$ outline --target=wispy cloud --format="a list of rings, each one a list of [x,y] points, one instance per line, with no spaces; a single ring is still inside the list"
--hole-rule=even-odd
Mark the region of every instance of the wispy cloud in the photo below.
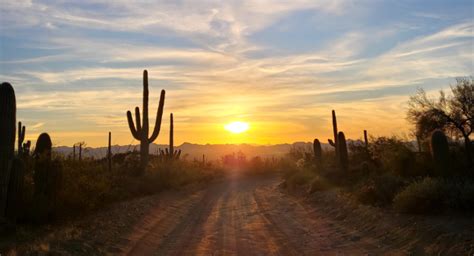
[[[445,4],[441,10],[431,8],[428,2],[413,2],[408,14],[399,5],[374,1],[353,2],[349,1],[220,1],[136,2],[121,0],[117,1],[84,1],[78,4],[59,1],[8,1],[0,6],[1,37],[0,59],[1,79],[12,82],[17,89],[19,115],[35,132],[40,129],[52,131],[62,143],[70,143],[78,133],[92,144],[101,144],[101,130],[112,130],[125,138],[118,138],[118,143],[130,143],[124,112],[141,103],[141,71],[149,69],[151,90],[150,113],[156,106],[160,88],[167,89],[166,113],[174,112],[176,116],[177,141],[220,142],[226,138],[221,125],[234,119],[244,119],[254,124],[248,139],[258,143],[311,140],[314,136],[330,136],[329,110],[336,109],[340,114],[340,122],[350,137],[357,137],[369,122],[374,134],[391,134],[395,131],[407,132],[409,126],[404,118],[404,103],[417,87],[432,89],[446,88],[455,76],[473,75],[473,21],[469,10],[473,3]]]

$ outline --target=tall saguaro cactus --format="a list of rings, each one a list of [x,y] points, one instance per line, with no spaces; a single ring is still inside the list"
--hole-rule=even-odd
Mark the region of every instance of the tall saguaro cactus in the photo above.
[[[336,159],[338,159],[339,148],[338,145],[338,133],[337,122],[335,110],[332,110],[332,119],[333,127],[334,141],[333,141],[330,139],[328,139],[329,144],[335,148]]]
[[[5,217],[5,212],[7,201],[8,184],[10,179],[12,162],[14,155],[14,148],[16,132],[16,101],[14,89],[10,84],[5,82],[0,85],[0,218]]]
[[[144,70],[143,75],[143,105],[142,109],[143,113],[142,122],[140,119],[140,111],[139,107],[135,107],[135,125],[134,123],[131,112],[127,110],[127,118],[131,133],[135,139],[140,141],[140,173],[144,172],[148,163],[149,151],[149,144],[156,140],[158,136],[160,131],[163,112],[165,96],[165,91],[163,90],[161,91],[160,100],[158,106],[156,119],[155,124],[152,135],[149,137],[148,101],[149,96],[148,85],[148,75],[147,70]]]

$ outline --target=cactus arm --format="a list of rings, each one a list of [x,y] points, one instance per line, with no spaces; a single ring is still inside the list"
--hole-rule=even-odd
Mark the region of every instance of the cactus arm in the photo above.
[[[127,118],[129,127],[133,137],[138,140],[140,140],[140,138],[139,134],[134,125],[132,115],[130,111],[127,111]]]
[[[331,146],[336,147],[335,143],[332,141],[334,140],[328,139],[328,142]]]
[[[136,107],[135,110],[136,129],[139,134],[140,134],[142,129],[140,117],[140,111],[139,107]]]
[[[152,143],[158,136],[160,132],[162,120],[163,112],[164,108],[165,96],[165,90],[162,90],[161,92],[159,104],[157,112],[156,120],[154,130],[149,140],[149,143]]]

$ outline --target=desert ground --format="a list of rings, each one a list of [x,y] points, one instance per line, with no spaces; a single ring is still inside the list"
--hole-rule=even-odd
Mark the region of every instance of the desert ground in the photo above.
[[[10,248],[7,254],[62,255],[382,255],[429,255],[433,254],[452,255],[471,255],[474,251],[474,228],[472,217],[414,216],[396,214],[389,211],[356,204],[339,192],[334,190],[307,195],[304,191],[289,191],[282,188],[280,178],[271,176],[246,176],[236,172],[228,177],[206,185],[188,187],[179,191],[171,191],[114,205],[90,216],[68,223],[57,224],[37,231],[34,241],[17,241],[16,248]]]

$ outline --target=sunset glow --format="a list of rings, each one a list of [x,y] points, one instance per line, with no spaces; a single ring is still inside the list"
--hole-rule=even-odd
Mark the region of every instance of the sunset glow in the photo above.
[[[235,122],[233,122],[226,125],[223,127],[228,131],[237,134],[242,133],[248,130],[249,128],[249,127],[248,123],[237,121]]]
[[[242,143],[284,143],[298,141],[311,141],[316,137],[331,138],[331,110],[335,109],[348,138],[361,138],[363,129],[370,129],[370,135],[408,135],[410,127],[406,119],[406,105],[410,95],[423,87],[431,96],[455,82],[455,77],[473,75],[472,55],[473,21],[470,1],[415,1],[408,6],[404,1],[297,1],[263,1],[154,1],[140,4],[127,1],[80,1],[74,4],[61,1],[5,1],[0,7],[1,36],[0,79],[11,83],[17,91],[18,117],[28,128],[26,140],[34,141],[41,132],[49,131],[58,145],[71,145],[78,141],[86,141],[89,146],[104,146],[108,130],[115,134],[113,143],[124,145],[135,143],[127,125],[126,110],[142,104],[142,70],[149,70],[150,106],[156,106],[161,88],[166,90],[165,113],[175,113],[176,143],[225,143],[229,133],[221,128],[234,116],[257,121],[249,137],[239,136]],[[163,118],[162,133],[167,134],[168,118]],[[167,143],[167,137],[160,135],[155,143]]]

